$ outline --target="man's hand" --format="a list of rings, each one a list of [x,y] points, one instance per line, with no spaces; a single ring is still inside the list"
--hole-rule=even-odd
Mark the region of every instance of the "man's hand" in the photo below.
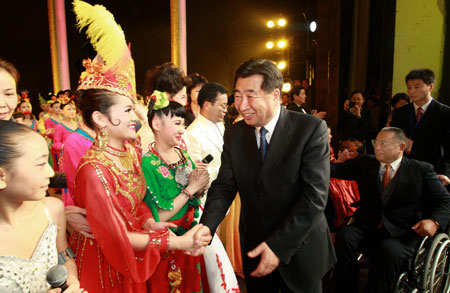
[[[348,111],[349,109],[349,105],[350,101],[348,100],[347,99],[344,103],[343,107],[344,111]]]
[[[211,233],[209,227],[202,225],[202,226],[198,228],[194,235],[194,243],[199,246],[205,246],[209,244],[209,243],[212,239]]]
[[[91,231],[90,227],[85,215],[86,215],[86,210],[82,208],[75,206],[66,206],[65,208],[66,220],[68,225],[72,228],[76,230],[83,235],[89,238],[94,238]]]
[[[357,105],[353,106],[355,107],[350,108],[349,112],[353,114],[355,117],[360,118],[361,118],[361,107]]]
[[[447,178],[447,176],[442,174],[438,174],[437,177],[440,181],[441,179],[441,181],[444,186],[448,186],[450,184],[450,180],[448,176]]]
[[[346,148],[341,150],[340,150],[338,154],[338,159],[337,157],[336,163],[343,163],[348,160],[356,158],[358,154],[358,152],[354,151],[350,151],[350,150]]]
[[[439,227],[434,220],[429,219],[425,219],[421,221],[420,221],[413,226],[412,228],[418,235],[423,236],[434,236]]]
[[[254,258],[261,255],[260,261],[257,267],[250,275],[254,277],[262,277],[267,275],[273,272],[278,266],[280,262],[279,258],[275,255],[266,242],[263,242],[247,254],[249,258]]]
[[[205,249],[207,245],[211,242],[212,238],[209,228],[201,224],[198,224],[192,228],[182,236],[180,236],[188,239],[187,243],[190,244],[184,250],[183,248],[185,254],[193,256],[197,256],[203,254]]]
[[[319,112],[316,110],[311,110],[311,115],[315,116],[321,119],[324,119],[326,117],[327,113],[328,112],[323,111]]]

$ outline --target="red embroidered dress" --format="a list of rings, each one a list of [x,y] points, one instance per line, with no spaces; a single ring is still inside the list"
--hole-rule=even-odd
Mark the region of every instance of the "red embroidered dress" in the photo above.
[[[141,227],[152,215],[147,206],[143,201],[146,191],[146,186],[139,159],[135,150],[130,144],[125,143],[125,151],[130,152],[134,160],[134,171],[124,172],[118,169],[114,162],[105,156],[96,141],[84,156],[80,162],[75,181],[75,191],[74,198],[76,205],[86,209],[86,216],[95,239],[90,239],[75,231],[71,237],[69,245],[77,253],[76,260],[81,287],[90,292],[147,292],[146,282],[153,273],[160,260],[160,252],[166,249],[168,230],[160,231],[144,231]],[[151,237],[150,243],[144,251],[137,252],[133,250],[125,230],[118,217],[125,221],[129,231],[148,233]]]

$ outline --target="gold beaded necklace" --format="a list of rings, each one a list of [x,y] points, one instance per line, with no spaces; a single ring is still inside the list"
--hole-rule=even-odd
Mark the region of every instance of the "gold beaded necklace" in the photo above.
[[[133,170],[134,166],[134,160],[130,152],[126,150],[119,150],[107,145],[104,150],[106,152],[111,155],[118,157],[119,160],[122,165],[128,170]]]

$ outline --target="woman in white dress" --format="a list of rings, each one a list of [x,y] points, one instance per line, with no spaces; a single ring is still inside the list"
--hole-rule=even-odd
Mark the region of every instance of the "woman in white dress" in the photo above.
[[[54,173],[48,162],[48,149],[44,138],[40,135],[24,125],[9,121],[0,120],[0,266],[0,292],[61,292],[61,289],[51,289],[46,280],[46,275],[49,269],[58,264],[59,257],[68,271],[66,282],[68,288],[63,292],[84,292],[80,288],[74,261],[70,257],[71,253],[67,252],[66,225],[63,203],[57,198],[45,197],[49,182]]]

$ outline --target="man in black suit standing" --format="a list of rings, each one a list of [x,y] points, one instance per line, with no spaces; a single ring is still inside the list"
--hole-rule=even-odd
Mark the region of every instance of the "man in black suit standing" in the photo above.
[[[244,120],[232,125],[225,133],[221,165],[218,176],[209,190],[203,215],[200,222],[205,225],[197,234],[212,234],[224,217],[238,190],[242,202],[240,224],[241,245],[245,278],[248,292],[296,292],[321,292],[321,279],[336,260],[324,212],[328,195],[329,173],[329,154],[327,126],[325,122],[315,117],[285,110],[280,104],[281,89],[284,77],[274,63],[268,60],[250,60],[240,65],[235,74],[235,104]]]
[[[370,257],[370,270],[365,292],[390,292],[395,282],[408,259],[412,257],[422,236],[431,236],[435,234],[439,227],[445,227],[450,219],[450,195],[438,179],[431,165],[427,163],[403,157],[403,152],[406,147],[406,137],[401,129],[394,127],[385,127],[381,131],[373,142],[375,155],[360,156],[344,163],[331,165],[331,176],[337,178],[357,181],[360,194],[360,206],[355,215],[355,222],[348,226],[344,226],[336,235],[335,247],[338,260],[334,270],[335,286],[335,292],[357,292],[357,285],[358,267],[356,254],[361,251]]]
[[[406,77],[407,92],[412,101],[409,105],[394,110],[392,120],[390,125],[401,128],[407,136],[406,156],[432,164],[439,178],[445,186],[450,185],[450,107],[443,104],[432,98],[431,95],[435,85],[435,77],[433,72],[428,69],[413,69]]]

